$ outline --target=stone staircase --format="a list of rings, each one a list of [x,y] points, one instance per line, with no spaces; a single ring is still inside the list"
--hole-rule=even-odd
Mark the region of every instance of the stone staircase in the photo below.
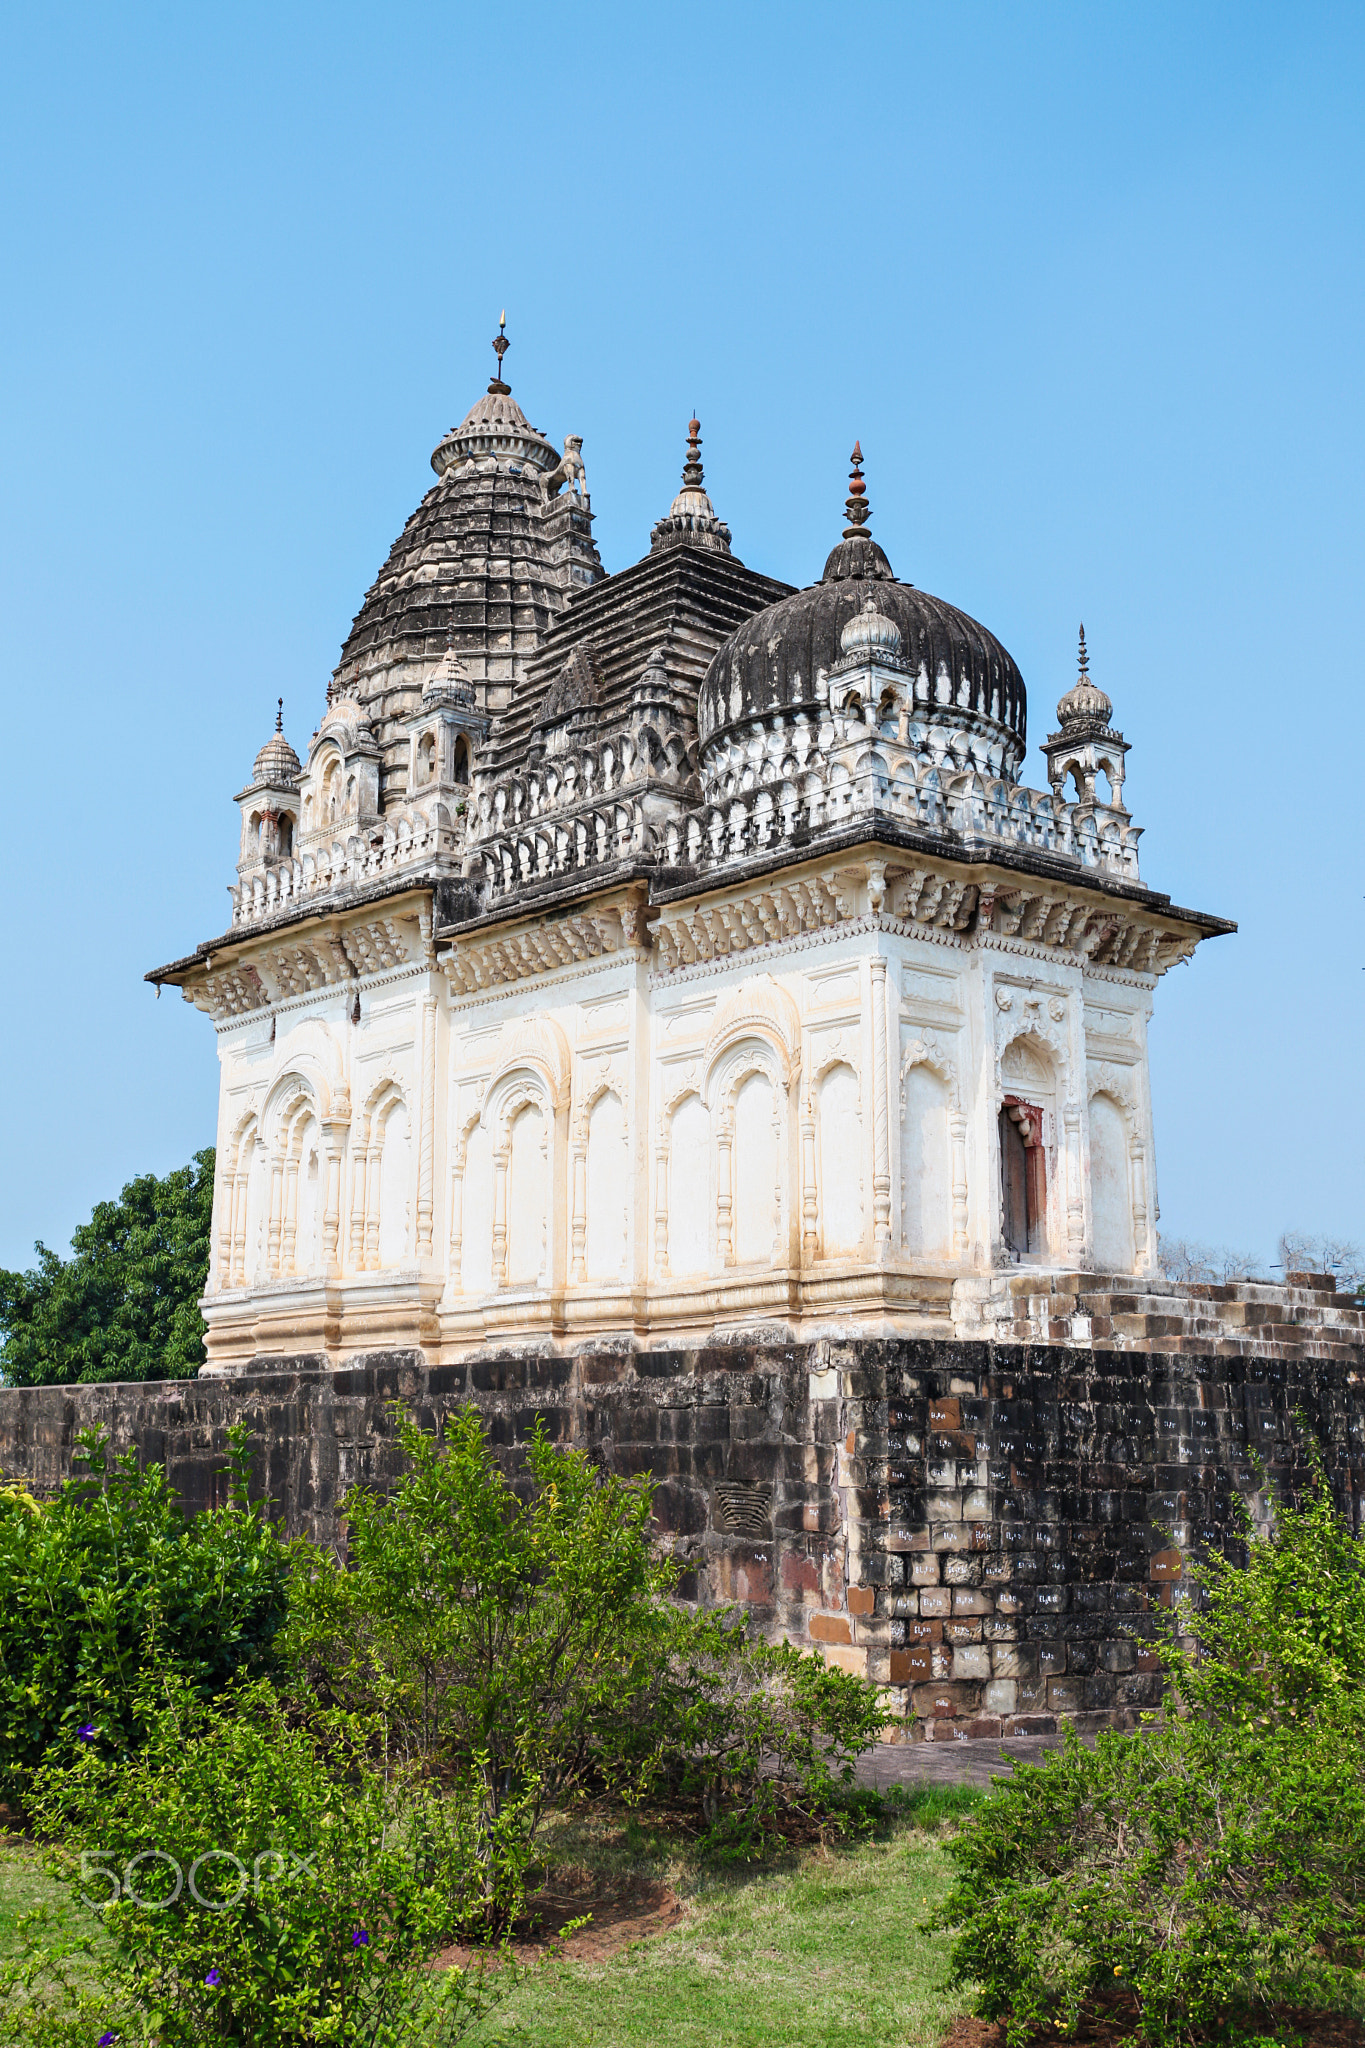
[[[1209,1283],[1177,1282],[1158,1277],[1018,1267],[987,1276],[956,1280],[951,1302],[954,1336],[962,1340],[1065,1345],[1082,1348],[1334,1361],[1365,1370],[1365,1308],[1357,1296],[1338,1293],[1332,1275],[1291,1271],[1282,1285],[1250,1280]]]

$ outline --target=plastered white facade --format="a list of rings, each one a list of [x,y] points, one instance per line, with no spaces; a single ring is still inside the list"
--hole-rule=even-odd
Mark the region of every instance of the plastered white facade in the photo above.
[[[157,973],[214,1019],[222,1062],[213,1252],[205,1303],[210,1371],[267,1358],[421,1347],[431,1359],[507,1342],[692,1341],[740,1329],[951,1333],[994,1273],[1017,1264],[1136,1275],[1155,1271],[1158,1209],[1146,1035],[1157,980],[1225,925],[1145,888],[1124,791],[1127,748],[1081,642],[1078,675],[1044,744],[1048,789],[1025,786],[1026,686],[1006,648],[968,615],[897,578],[875,542],[856,448],[843,533],[819,581],[800,591],[745,569],[706,493],[694,419],[681,489],[639,563],[606,578],[596,557],[581,456],[566,464],[512,402],[500,375],[432,458],[437,477],[361,607],[302,763],[276,724],[244,791],[230,931]]]
[[[591,908],[598,952],[473,994],[460,987],[474,942],[436,954],[422,900],[384,904],[385,963],[296,996],[283,992],[283,949],[261,946],[253,963],[271,1007],[218,1021],[222,1084],[213,1257],[206,1300],[210,1362],[227,1366],[257,1355],[421,1343],[453,1354],[505,1338],[571,1339],[621,1331],[663,1341],[761,1322],[798,1329],[948,1327],[953,1279],[1017,1261],[1145,1272],[1154,1269],[1156,1197],[1146,1041],[1154,977],[1092,968],[1020,938],[948,932],[896,912],[909,882],[887,851],[857,861],[785,870],[782,885],[826,886],[828,920],[754,950],[660,970],[657,925],[626,895]],[[1017,1256],[1002,1239],[1000,1104],[1012,1094],[1041,1110],[1047,1212],[1040,1248]],[[341,917],[302,935],[306,950],[374,957],[366,919]],[[694,906],[716,922],[737,896],[713,891]]]

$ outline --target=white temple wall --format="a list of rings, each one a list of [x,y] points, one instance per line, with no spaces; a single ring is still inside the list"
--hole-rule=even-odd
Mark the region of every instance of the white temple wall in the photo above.
[[[873,1313],[889,1270],[951,1277],[1014,1262],[1002,1235],[1000,1106],[1008,1097],[1037,1142],[1046,1212],[1027,1263],[1144,1272],[1155,1266],[1155,1203],[1146,1043],[1150,979],[1098,973],[1018,945],[921,938],[866,919],[841,934],[691,971],[651,973],[650,955],[636,948],[468,997],[426,964],[315,992],[219,1026],[223,1073],[209,1303],[224,1316],[281,1313],[306,1297],[335,1321],[353,1297],[371,1318],[425,1301],[455,1345],[551,1328],[690,1327],[767,1313],[804,1314],[801,1290],[816,1286],[823,1322]]]

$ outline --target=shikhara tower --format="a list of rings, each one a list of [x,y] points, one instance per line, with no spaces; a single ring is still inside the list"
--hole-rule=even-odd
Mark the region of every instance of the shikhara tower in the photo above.
[[[690,421],[682,486],[636,564],[608,577],[598,557],[579,441],[559,450],[525,418],[503,377],[503,331],[490,388],[432,455],[437,481],[408,522],[354,621],[303,762],[276,724],[239,799],[242,835],[229,930],[149,978],[173,984],[214,1019],[222,1065],[212,1262],[204,1304],[210,1373],[260,1359],[420,1348],[432,1362],[496,1342],[683,1341],[742,1328],[946,1335],[973,1325],[1000,1269],[1019,1264],[1131,1276],[1156,1269],[1156,1185],[1146,1035],[1156,981],[1206,936],[1233,928],[1144,888],[1123,787],[1126,748],[1081,642],[1080,673],[1045,744],[1049,789],[1023,786],[1027,694],[1016,663],[990,631],[899,579],[874,539],[858,447],[842,527],[818,582],[800,591],[745,568],[705,489],[698,421]]]

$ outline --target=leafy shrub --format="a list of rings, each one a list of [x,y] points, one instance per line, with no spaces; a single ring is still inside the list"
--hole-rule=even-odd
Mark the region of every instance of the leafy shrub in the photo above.
[[[583,1452],[556,1448],[538,1428],[526,1450],[526,1479],[516,1488],[502,1475],[475,1410],[466,1410],[436,1439],[403,1417],[399,1433],[408,1468],[391,1496],[348,1495],[349,1569],[320,1554],[301,1556],[292,1589],[286,1651],[298,1697],[382,1717],[395,1753],[455,1774],[477,1773],[487,1822],[500,1846],[487,1860],[490,1911],[500,1918],[501,1859],[514,1898],[546,1806],[589,1784],[637,1796],[664,1785],[703,1792],[717,1843],[752,1849],[784,1803],[812,1813],[829,1800],[886,1717],[878,1689],[792,1650],[752,1641],[730,1611],[696,1614],[671,1602],[678,1570],[649,1537],[653,1483],[604,1475]],[[505,1816],[508,1800],[516,1802],[517,1827]]]
[[[88,1952],[114,2014],[139,2013],[148,2035],[171,2048],[249,2041],[257,2048],[391,2048],[415,2040],[435,2045],[458,2040],[486,2006],[490,1991],[479,1966],[434,1973],[430,1965],[479,1894],[479,1828],[471,1804],[457,1795],[437,1796],[368,1761],[369,1730],[336,1719],[318,1731],[290,1726],[271,1686],[256,1681],[206,1706],[181,1684],[170,1684],[145,1715],[138,1750],[119,1756],[97,1741],[69,1766],[43,1770],[33,1802],[38,1820],[61,1844],[52,1854],[58,1875],[97,1912],[105,1937]],[[46,1950],[32,1961],[50,1982],[60,1955]],[[510,1961],[504,1957],[499,1982],[510,1982]],[[87,1983],[80,2009],[93,2011]]]
[[[671,1617],[660,1602],[676,1576],[648,1539],[652,1487],[600,1474],[584,1454],[556,1449],[538,1429],[527,1449],[528,1499],[519,1499],[492,1455],[476,1410],[455,1417],[439,1440],[403,1416],[399,1433],[408,1468],[390,1497],[360,1491],[347,1496],[348,1569],[319,1551],[300,1557],[292,1588],[287,1653],[301,1697],[382,1718],[392,1753],[454,1775],[477,1774],[489,1833],[499,1835],[502,1858],[489,1857],[490,1906],[509,1876],[513,1894],[546,1802],[563,1796],[607,1757],[605,1735],[649,1687],[667,1645]],[[509,1801],[521,1819],[520,1833],[505,1824]]]
[[[1192,1575],[1203,1597],[1195,1652],[1170,1641],[1162,1653],[1176,1694],[1167,1713],[1134,1736],[1101,1734],[1090,1752],[1074,1737],[1040,1768],[1020,1767],[951,1847],[960,1869],[943,1918],[957,1929],[955,1981],[979,1984],[982,2014],[1008,2018],[1010,2043],[1023,2041],[1042,2020],[1071,2023],[1089,1998],[1127,1984],[1135,2000],[1141,2037],[1154,2045],[1262,2035],[1276,2003],[1291,2000],[1332,2007],[1360,2000],[1365,1959],[1365,1545],[1336,1514],[1320,1463],[1303,1504],[1281,1506],[1269,1540],[1247,1530],[1246,1565],[1218,1558]]]
[[[76,1744],[79,1728],[92,1727],[107,1741],[121,1746],[134,1735],[134,1699],[148,1669],[177,1672],[207,1695],[239,1671],[260,1668],[285,1611],[289,1553],[259,1508],[248,1502],[243,1432],[235,1432],[230,1449],[231,1484],[228,1504],[186,1519],[159,1466],[139,1474],[131,1452],[110,1467],[104,1442],[92,1432],[81,1436],[78,1457],[85,1474],[67,1481],[51,1503],[39,1503],[15,1490],[0,1493],[0,1798],[21,1806],[30,1772],[54,1743]]]
[[[126,1185],[118,1199],[96,1205],[90,1221],[72,1232],[72,1257],[67,1260],[38,1242],[37,1265],[26,1272],[0,1271],[0,1381],[22,1385],[193,1377],[203,1360],[204,1325],[199,1306],[209,1265],[215,1154],[210,1148],[196,1154],[191,1164],[162,1178],[145,1174]]]
[[[661,1683],[634,1720],[653,1753],[642,1783],[663,1782],[682,1795],[699,1794],[709,1827],[708,1847],[721,1856],[751,1857],[761,1851],[787,1818],[810,1824],[830,1822],[853,1779],[855,1758],[875,1742],[888,1716],[880,1689],[785,1643],[773,1645],[752,1637],[729,1613],[679,1617]]]

